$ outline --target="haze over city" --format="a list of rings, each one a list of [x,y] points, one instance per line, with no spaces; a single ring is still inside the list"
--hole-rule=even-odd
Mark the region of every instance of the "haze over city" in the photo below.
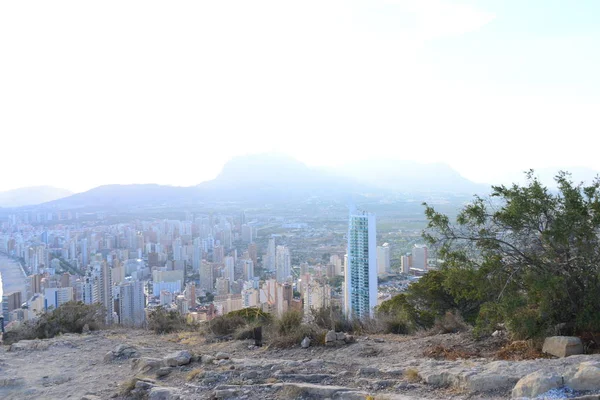
[[[298,3],[276,1],[180,2],[175,5],[157,2],[111,1],[96,4],[68,1],[0,4],[0,37],[0,51],[7,62],[0,63],[0,96],[2,148],[0,170],[13,172],[2,176],[0,191],[35,185],[50,185],[79,192],[104,184],[149,183],[190,186],[214,178],[226,161],[237,155],[275,151],[291,155],[311,166],[336,166],[358,160],[386,158],[447,163],[466,178],[481,183],[498,183],[527,168],[585,167],[600,170],[595,151],[598,129],[600,57],[595,49],[600,31],[594,17],[599,12],[597,1],[582,1],[568,6],[560,2],[407,0],[397,1],[306,1]]]

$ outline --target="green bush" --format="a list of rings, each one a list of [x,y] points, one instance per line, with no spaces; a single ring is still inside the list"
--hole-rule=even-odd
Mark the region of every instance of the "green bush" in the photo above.
[[[158,334],[164,334],[184,330],[187,326],[184,318],[177,310],[168,310],[161,305],[150,312],[148,316],[148,328]]]
[[[455,222],[425,204],[428,227],[423,236],[437,249],[437,257],[444,260],[440,271],[426,274],[420,281],[409,288],[409,301],[419,310],[429,310],[438,316],[449,310],[457,309],[467,322],[475,323],[475,334],[491,333],[499,322],[503,322],[515,338],[524,339],[544,336],[555,330],[557,326],[573,326],[576,333],[600,332],[600,250],[600,178],[587,185],[573,183],[568,173],[559,172],[555,179],[558,191],[549,190],[529,171],[526,185],[494,186],[490,198],[476,197],[460,211]]]
[[[71,301],[63,304],[54,310],[49,310],[40,314],[36,319],[24,322],[17,328],[6,333],[4,337],[5,344],[10,344],[20,340],[43,339],[51,338],[64,333],[82,333],[84,326],[88,326],[90,330],[96,330],[101,329],[104,325],[105,312],[103,307],[98,304],[87,305],[81,302]]]

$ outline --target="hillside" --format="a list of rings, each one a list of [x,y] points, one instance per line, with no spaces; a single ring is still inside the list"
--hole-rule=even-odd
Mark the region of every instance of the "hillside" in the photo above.
[[[523,378],[537,371],[548,381],[557,375],[564,382],[574,383],[581,368],[595,369],[598,362],[597,356],[585,355],[556,359],[541,359],[521,361],[504,361],[494,358],[494,352],[502,341],[474,341],[467,333],[429,336],[377,335],[357,337],[355,343],[332,347],[311,347],[304,349],[298,345],[287,349],[255,348],[250,340],[208,343],[196,333],[156,335],[144,330],[115,329],[84,334],[67,334],[50,340],[22,341],[11,346],[0,346],[0,398],[7,400],[59,399],[96,400],[113,398],[131,400],[141,398],[153,400],[242,399],[252,400],[299,399],[369,399],[406,400],[429,399],[509,399],[514,385],[546,391],[541,384],[525,387]],[[552,399],[575,398],[578,392],[554,390]],[[599,382],[595,381],[595,389],[584,393],[597,393]],[[584,399],[598,399],[596,394]]]
[[[36,186],[34,187],[27,187],[1,192],[0,193],[0,207],[10,208],[13,207],[19,207],[39,204],[70,196],[74,193],[67,190],[50,186]]]

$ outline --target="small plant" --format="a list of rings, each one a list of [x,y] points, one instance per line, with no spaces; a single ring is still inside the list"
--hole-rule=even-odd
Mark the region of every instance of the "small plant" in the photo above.
[[[123,396],[127,396],[131,395],[131,392],[135,389],[136,385],[136,383],[140,380],[136,378],[133,378],[123,382],[119,385],[120,389],[120,394]]]
[[[409,368],[404,371],[404,379],[409,382],[420,382],[422,379],[417,370],[413,368]]]

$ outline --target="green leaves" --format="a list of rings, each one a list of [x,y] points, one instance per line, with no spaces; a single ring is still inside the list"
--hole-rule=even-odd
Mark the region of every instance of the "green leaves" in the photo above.
[[[600,330],[600,305],[597,301],[600,296],[600,182],[598,178],[589,186],[575,185],[568,173],[561,171],[556,175],[557,191],[552,191],[543,186],[532,170],[526,172],[527,181],[526,185],[494,186],[488,199],[477,197],[462,209],[454,223],[425,203],[425,213],[429,222],[423,235],[430,245],[438,247],[438,256],[444,260],[441,271],[428,274],[410,288],[408,298],[417,308],[426,307],[438,313],[447,308],[456,308],[467,314],[466,320],[477,320],[478,331],[483,331],[501,317],[517,336],[523,337],[541,334],[558,323],[573,323],[581,330]],[[492,309],[497,317],[491,317]],[[469,313],[477,317],[468,318]]]

